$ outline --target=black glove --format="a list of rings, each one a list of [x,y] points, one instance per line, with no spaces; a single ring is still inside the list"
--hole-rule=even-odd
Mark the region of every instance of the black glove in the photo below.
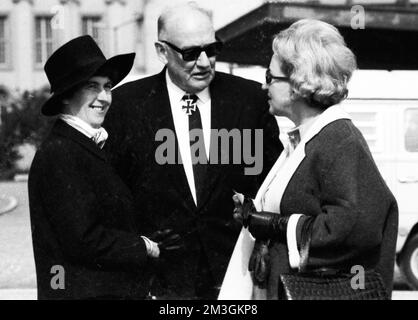
[[[261,288],[265,288],[270,272],[270,258],[268,248],[268,242],[264,241],[256,240],[249,262],[248,269],[251,273],[253,281],[256,284]]]
[[[246,228],[248,227],[248,222],[249,216],[251,212],[255,212],[256,210],[253,203],[252,199],[251,199],[246,196],[244,196],[244,200],[242,204],[238,204],[238,200],[234,200],[236,206],[233,212],[233,216],[235,220],[241,224]]]
[[[163,288],[168,288],[168,281],[166,276],[167,272],[166,270],[168,266],[167,259],[171,252],[174,254],[179,251],[184,249],[184,242],[181,236],[173,231],[174,230],[168,228],[166,229],[162,229],[155,232],[148,237],[151,240],[157,243],[160,250],[160,256],[157,258],[152,258],[149,262],[149,266],[153,273],[150,278],[148,286],[150,290],[146,299],[149,300],[154,300],[157,298],[152,294],[154,285],[154,281],[158,281],[159,285]]]
[[[251,213],[256,211],[253,201],[253,200],[245,196],[244,198],[243,205],[243,226],[247,228],[249,224],[249,220],[250,216]]]
[[[263,240],[274,239],[281,242],[286,240],[286,235],[287,225],[289,217],[288,216],[284,217],[276,213],[262,211],[262,212],[253,211],[249,213],[248,222],[249,230],[253,237],[259,240]]]
[[[150,239],[158,244],[160,251],[176,251],[182,249],[184,249],[184,243],[180,235],[176,233],[171,229],[166,228],[168,229],[165,229],[159,230],[155,232],[149,237]]]

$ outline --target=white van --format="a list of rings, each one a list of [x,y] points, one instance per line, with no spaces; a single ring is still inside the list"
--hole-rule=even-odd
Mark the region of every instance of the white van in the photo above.
[[[351,114],[354,123],[361,131],[367,141],[374,158],[381,173],[397,200],[399,208],[399,226],[397,244],[397,265],[409,286],[418,290],[418,72],[410,71],[359,71],[354,74],[349,87],[349,97],[342,104],[345,110]]]
[[[412,71],[388,71],[363,70],[355,72],[349,86],[349,96],[341,105],[351,116],[355,125],[360,129],[368,143],[373,156],[382,175],[398,201],[399,211],[399,227],[397,243],[396,274],[400,271],[406,283],[413,289],[418,289],[418,72]],[[232,73],[263,83],[265,69],[259,67],[235,68]],[[281,139],[286,140],[285,132],[293,126],[290,120],[281,117],[277,119],[281,130]]]

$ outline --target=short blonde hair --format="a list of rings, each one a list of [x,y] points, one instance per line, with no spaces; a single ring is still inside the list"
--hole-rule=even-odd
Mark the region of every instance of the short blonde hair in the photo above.
[[[294,23],[288,28],[282,31],[275,36],[273,42],[273,50],[282,67],[282,71],[285,75],[290,77],[290,81],[295,94],[305,99],[311,106],[315,107],[326,108],[338,103],[347,97],[348,92],[347,84],[350,79],[353,72],[356,68],[356,60],[354,55],[351,50],[347,47],[343,38],[337,29],[333,26],[329,24],[318,20],[308,19],[303,19]]]

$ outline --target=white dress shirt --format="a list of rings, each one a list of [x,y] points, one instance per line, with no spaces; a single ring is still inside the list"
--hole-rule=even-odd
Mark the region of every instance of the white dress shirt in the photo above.
[[[196,205],[196,191],[191,156],[189,134],[189,117],[182,108],[184,102],[182,99],[186,92],[173,83],[167,71],[166,73],[166,78],[168,94],[178,143],[182,162],[192,196]],[[201,117],[206,154],[209,155],[210,146],[211,120],[211,100],[209,90],[207,87],[203,90],[195,94],[198,98],[197,103]]]

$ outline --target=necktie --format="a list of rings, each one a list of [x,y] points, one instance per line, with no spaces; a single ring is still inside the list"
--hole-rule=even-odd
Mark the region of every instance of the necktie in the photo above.
[[[195,95],[185,94],[182,99],[184,102],[183,108],[188,116],[189,124],[189,137],[191,156],[195,184],[197,205],[199,205],[202,199],[204,182],[207,166],[208,158],[207,158],[204,140],[203,130],[200,112],[197,103],[198,97]]]
[[[98,129],[92,138],[93,141],[97,144],[100,149],[103,148],[104,144],[108,137],[108,133],[107,132],[104,128],[99,128],[101,129]]]

